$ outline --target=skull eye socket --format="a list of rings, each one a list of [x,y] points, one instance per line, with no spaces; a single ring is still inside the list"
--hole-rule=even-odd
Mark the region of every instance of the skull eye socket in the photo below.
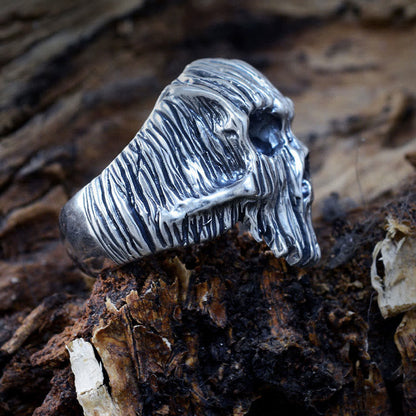
[[[309,180],[303,179],[302,182],[302,195],[304,199],[310,197],[312,190],[311,184]]]
[[[270,156],[283,146],[284,140],[282,133],[282,119],[277,115],[263,110],[259,112],[259,110],[252,113],[249,118],[249,127],[248,131],[250,140],[258,152]]]

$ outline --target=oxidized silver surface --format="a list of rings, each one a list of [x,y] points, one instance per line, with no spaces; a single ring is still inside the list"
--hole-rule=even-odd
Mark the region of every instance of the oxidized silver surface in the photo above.
[[[256,241],[264,240],[277,257],[284,256],[289,264],[307,265],[319,260],[320,252],[311,223],[312,191],[307,162],[308,149],[292,134],[291,123],[294,113],[292,101],[284,96],[261,74],[248,64],[238,60],[204,59],[191,63],[177,79],[164,89],[152,112],[136,136],[105,170],[82,189],[64,206],[60,218],[61,233],[70,254],[85,272],[94,275],[107,268],[124,264],[146,255],[170,248],[196,243],[213,238],[229,229],[238,221],[245,223]]]

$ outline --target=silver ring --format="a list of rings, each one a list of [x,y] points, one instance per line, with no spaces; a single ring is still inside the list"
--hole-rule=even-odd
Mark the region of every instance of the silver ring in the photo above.
[[[246,63],[238,60],[214,59],[202,59],[189,64],[180,76],[163,90],[152,112],[135,137],[104,171],[83,188],[63,207],[60,217],[60,229],[68,252],[84,271],[92,275],[133,261],[141,257],[167,249],[201,242],[213,238],[226,231],[239,221],[245,223],[256,241],[264,240],[276,257],[285,257],[289,264],[303,266],[314,263],[320,259],[320,251],[311,222],[312,189],[307,161],[308,149],[296,138],[291,129],[294,112],[292,101],[281,94],[262,74]]]

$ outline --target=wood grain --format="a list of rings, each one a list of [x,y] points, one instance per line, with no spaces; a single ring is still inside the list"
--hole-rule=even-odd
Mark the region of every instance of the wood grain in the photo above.
[[[389,415],[414,414],[414,370],[412,366],[414,314],[407,312],[399,329],[402,316],[385,320],[380,316],[370,281],[371,254],[375,244],[383,238],[385,218],[389,214],[415,228],[415,197],[414,156],[416,149],[416,48],[415,8],[412,0],[370,2],[362,0],[268,2],[92,0],[88,1],[4,0],[0,14],[0,415],[82,415],[65,346],[78,337],[91,343],[106,372],[104,383],[123,414],[160,415]],[[212,242],[147,258],[93,281],[79,271],[60,245],[57,222],[60,209],[67,199],[102,170],[132,138],[149,113],[160,91],[193,59],[216,56],[243,59],[263,71],[278,88],[294,100],[296,111],[294,131],[310,148],[316,199],[314,217],[323,256],[321,264],[311,270],[297,270],[274,258],[267,249],[236,229]]]

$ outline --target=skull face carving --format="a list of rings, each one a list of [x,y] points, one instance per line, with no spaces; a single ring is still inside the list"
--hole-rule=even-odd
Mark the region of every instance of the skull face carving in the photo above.
[[[262,75],[248,64],[238,60],[204,59],[192,63],[185,68],[184,72],[163,91],[150,115],[136,136],[106,169],[73,197],[62,210],[60,220],[61,231],[70,254],[84,270],[93,275],[106,268],[127,263],[143,256],[176,246],[182,246],[210,239],[226,231],[239,221],[247,225],[253,237],[259,242],[263,239],[277,257],[284,256],[289,264],[307,265],[316,262],[321,255],[311,223],[312,192],[307,163],[308,149],[292,134],[293,103],[285,97]]]

